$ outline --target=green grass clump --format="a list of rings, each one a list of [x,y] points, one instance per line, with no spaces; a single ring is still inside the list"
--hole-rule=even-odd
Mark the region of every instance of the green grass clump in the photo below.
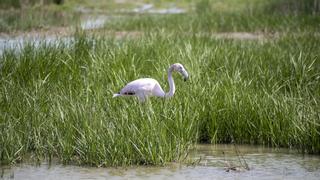
[[[188,13],[180,14],[166,14],[162,15],[154,14],[140,14],[125,16],[106,23],[106,28],[114,30],[133,30],[150,31],[159,29],[163,29],[171,31],[194,32],[244,32],[267,33],[281,32],[286,33],[311,31],[317,31],[319,28],[320,16],[316,15],[319,13],[318,4],[314,2],[314,8],[309,1],[293,1],[287,2],[284,0],[280,2],[276,1],[265,2],[261,1],[233,0],[223,1],[215,1],[203,0],[194,2],[194,8],[191,8]],[[292,8],[294,7],[303,9],[302,11]],[[284,8],[282,4],[287,4]],[[283,8],[287,9],[282,11]]]
[[[1,60],[1,108],[0,126],[1,132],[0,145],[1,143],[0,155],[1,163],[8,163],[18,161],[27,153],[32,153],[37,158],[47,157],[45,158],[57,157],[66,163],[71,163],[87,164],[99,166],[104,165],[112,166],[136,164],[163,164],[170,161],[177,161],[184,157],[195,140],[197,117],[197,113],[185,119],[184,115],[192,108],[187,102],[157,100],[153,103],[142,105],[138,103],[133,99],[112,99],[112,91],[118,91],[125,81],[135,76],[128,69],[134,67],[133,61],[142,66],[144,59],[132,59],[137,50],[144,54],[143,46],[136,49],[137,42],[130,42],[126,45],[121,45],[111,40],[97,40],[96,50],[92,49],[93,41],[86,40],[82,37],[77,38],[74,46],[66,48],[63,44],[57,48],[43,46],[37,50],[30,46],[26,47],[19,56],[9,53],[5,54]],[[158,75],[165,73],[164,64],[153,67],[163,69]],[[146,74],[155,75],[152,69],[145,69]],[[178,103],[182,106],[173,106]]]
[[[268,12],[270,12],[282,14],[308,14],[319,15],[320,11],[320,1],[316,0],[306,0],[302,1],[298,0],[272,0],[265,9]]]
[[[247,32],[264,33],[285,32],[283,33],[292,32],[302,32],[311,30],[315,31],[320,28],[318,22],[320,21],[319,16],[303,15],[305,16],[285,16],[279,17],[279,15],[246,14],[228,13],[221,14],[216,12],[208,14],[181,14],[159,15],[141,15],[127,16],[110,21],[106,23],[106,28],[111,30],[142,31],[151,31],[159,29],[164,29],[170,31],[195,32]]]
[[[31,153],[37,159],[57,157],[64,163],[88,164],[98,166],[111,166],[141,164],[157,165],[172,161],[182,161],[195,142],[206,142],[263,144],[276,147],[295,147],[304,152],[320,153],[319,82],[319,40],[312,35],[298,36],[294,35],[264,42],[254,41],[219,40],[208,37],[199,37],[173,33],[153,32],[144,35],[137,39],[128,39],[118,40],[77,35],[72,46],[61,44],[57,47],[45,45],[38,48],[27,46],[18,56],[8,51],[1,57],[0,86],[0,158],[2,164],[18,162],[27,154]],[[178,75],[174,74],[177,90],[176,95],[170,100],[153,98],[145,104],[139,104],[135,98],[112,98],[112,94],[116,92],[128,82],[141,77],[152,77],[158,80],[164,89],[168,89],[166,70],[173,62],[179,62],[185,65],[190,74],[190,82],[184,83]]]

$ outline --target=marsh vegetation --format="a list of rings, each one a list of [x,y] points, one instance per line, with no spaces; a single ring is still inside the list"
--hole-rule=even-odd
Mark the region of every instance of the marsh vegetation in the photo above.
[[[83,164],[97,166],[162,165],[167,163],[184,161],[196,143],[223,143],[258,144],[266,146],[294,148],[303,153],[320,153],[320,62],[319,58],[320,46],[319,30],[320,21],[318,5],[316,0],[312,12],[301,10],[276,12],[275,4],[256,1],[236,0],[227,1],[208,1],[194,2],[189,5],[185,1],[181,7],[189,7],[188,11],[182,14],[162,14],[164,15],[122,13],[121,17],[110,19],[97,33],[79,30],[71,35],[73,39],[71,43],[57,42],[54,46],[44,43],[36,46],[28,42],[19,53],[6,49],[0,58],[0,164],[9,164],[23,161],[26,155],[36,160],[56,158],[67,164]],[[177,91],[173,99],[167,100],[154,98],[142,105],[134,99],[126,98],[112,99],[112,94],[129,81],[142,77],[152,77],[158,80],[165,90],[169,88],[166,82],[166,70],[171,63],[181,62],[190,73],[190,82],[186,83],[176,78]],[[227,34],[231,32],[246,33],[263,36],[263,38],[232,38],[216,37],[217,32]],[[111,33],[134,32],[134,36],[115,38]]]

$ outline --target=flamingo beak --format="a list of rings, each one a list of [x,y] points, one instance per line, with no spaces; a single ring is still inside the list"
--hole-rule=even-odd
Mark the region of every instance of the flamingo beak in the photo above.
[[[187,81],[189,77],[189,76],[186,70],[183,70],[181,73],[184,78],[184,81]]]

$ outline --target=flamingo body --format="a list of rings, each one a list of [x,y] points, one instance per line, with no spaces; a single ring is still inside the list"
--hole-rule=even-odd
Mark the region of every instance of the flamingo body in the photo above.
[[[175,85],[172,77],[172,73],[173,71],[177,71],[183,75],[186,81],[187,77],[188,79],[188,74],[187,72],[181,64],[177,63],[174,64],[169,67],[168,72],[168,78],[170,89],[168,93],[165,93],[158,82],[158,81],[152,78],[144,78],[138,79],[128,83],[126,86],[121,89],[119,93],[113,95],[113,97],[124,96],[136,96],[142,102],[144,102],[149,96],[166,97],[170,97],[174,95],[175,91]]]
[[[142,78],[133,81],[129,83],[123,88],[121,90],[118,94],[114,94],[113,98],[114,97],[121,96],[136,96],[138,97],[140,101],[145,101],[145,99],[149,96],[153,96],[164,97],[165,95],[165,93],[159,84],[157,80],[150,78]]]

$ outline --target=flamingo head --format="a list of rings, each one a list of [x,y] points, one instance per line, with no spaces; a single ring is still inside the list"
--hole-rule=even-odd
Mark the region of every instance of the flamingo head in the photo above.
[[[170,68],[172,72],[174,70],[178,72],[184,77],[184,81],[185,81],[187,80],[189,76],[188,73],[182,64],[178,63],[176,63],[172,65],[171,66]]]

